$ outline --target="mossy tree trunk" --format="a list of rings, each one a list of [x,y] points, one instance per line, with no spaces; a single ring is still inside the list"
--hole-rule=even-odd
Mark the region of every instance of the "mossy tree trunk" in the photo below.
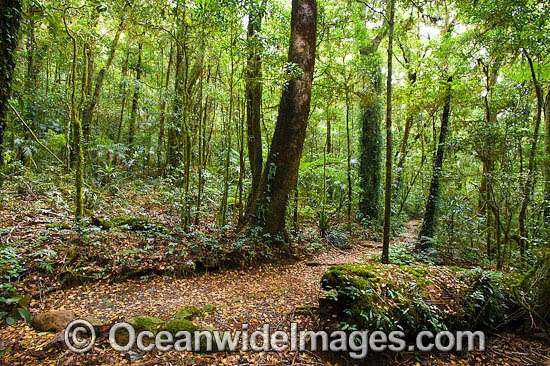
[[[2,5],[0,12],[0,41],[2,45],[0,48],[0,187],[3,183],[4,151],[4,138],[7,124],[6,118],[11,89],[11,83],[13,72],[15,65],[15,56],[21,17],[22,5],[20,0],[5,0]]]
[[[388,8],[388,21],[389,25],[387,59],[387,81],[386,104],[386,160],[385,183],[384,219],[383,234],[382,263],[389,264],[389,249],[391,225],[391,209],[392,187],[392,99],[392,75],[393,45],[394,22],[395,4],[395,0],[390,0],[387,4]]]
[[[416,246],[420,249],[425,249],[431,246],[431,240],[434,235],[436,216],[436,212],[439,200],[440,192],[440,188],[444,154],[446,149],[446,141],[450,111],[451,92],[452,84],[452,76],[447,79],[447,90],[444,105],[439,138],[436,154],[434,158],[433,167],[429,193],[427,201],[422,226],[419,235],[419,240]]]
[[[386,35],[386,30],[378,34],[368,45],[361,50],[361,54],[364,58],[368,72],[366,74],[365,91],[360,103],[361,117],[360,124],[361,128],[360,141],[360,163],[359,170],[361,194],[360,193],[359,208],[361,219],[367,219],[371,221],[377,221],[379,208],[380,170],[381,148],[381,142],[380,125],[382,113],[382,106],[380,102],[380,96],[382,89],[381,62],[377,50],[382,39]]]
[[[246,74],[246,110],[247,140],[248,154],[252,178],[251,186],[247,202],[248,206],[256,196],[261,179],[263,162],[262,149],[261,126],[262,80],[262,64],[261,60],[262,46],[260,36],[262,18],[265,11],[265,0],[260,1],[262,2],[251,1],[249,5],[248,36],[247,34],[248,50],[248,56]]]
[[[317,11],[317,4],[315,0],[292,0],[291,30],[288,62],[297,65],[301,71],[300,75],[294,77],[285,84],[279,106],[279,112],[268,158],[262,176],[258,199],[253,202],[252,226],[260,226],[264,234],[269,234],[271,238],[279,241],[280,235],[284,236],[285,220],[286,209],[289,195],[295,187],[305,136],[310,109],[311,91],[314,69],[316,45]]]

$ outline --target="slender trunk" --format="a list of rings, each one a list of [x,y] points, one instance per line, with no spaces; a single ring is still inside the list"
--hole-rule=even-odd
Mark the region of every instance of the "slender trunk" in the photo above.
[[[535,163],[536,151],[544,101],[542,88],[536,76],[532,59],[524,49],[524,54],[528,61],[530,68],[532,80],[535,88],[537,101],[537,105],[534,120],[535,124],[533,137],[531,143],[531,148],[529,156],[527,171],[527,176],[524,184],[522,204],[518,218],[520,234],[520,247],[523,253],[528,247],[528,235],[525,223],[527,213],[527,209],[532,196],[535,176]]]
[[[80,221],[83,216],[83,202],[82,198],[83,176],[83,162],[82,139],[82,127],[80,119],[77,118],[76,105],[76,75],[77,53],[77,45],[76,38],[71,34],[65,22],[66,31],[72,41],[73,49],[73,53],[71,77],[71,109],[70,114],[71,124],[73,127],[73,150],[75,154],[75,219],[77,223]]]
[[[15,56],[21,19],[22,5],[20,0],[5,0],[0,10],[0,41],[2,45],[0,48],[0,188],[3,184],[4,152],[4,139],[7,123],[6,121],[8,104],[11,92],[11,84],[13,72],[15,65]]]
[[[383,235],[382,263],[389,264],[389,250],[391,226],[391,216],[392,162],[392,76],[393,43],[394,21],[394,16],[395,4],[394,0],[389,0],[388,5],[389,9],[388,13],[389,17],[388,46],[387,56],[388,60],[387,70],[386,117],[386,161],[385,184],[384,220]]]
[[[351,155],[350,132],[349,122],[350,110],[350,105],[349,96],[346,91],[346,121],[347,155],[347,175],[348,191],[347,214],[348,231],[351,232],[351,221],[352,189],[351,166]],[[329,146],[327,141],[327,153]]]
[[[247,202],[248,208],[256,197],[262,173],[263,158],[262,153],[261,120],[262,86],[262,64],[261,60],[262,46],[260,37],[261,25],[265,4],[265,0],[261,0],[261,5],[251,1],[249,8],[248,33],[248,58],[247,62],[245,91],[246,95],[246,110],[247,140],[248,154],[252,178],[251,186]]]
[[[435,228],[436,214],[440,193],[440,180],[442,172],[444,155],[446,148],[446,139],[448,131],[448,125],[450,113],[451,90],[452,84],[452,77],[449,77],[447,81],[447,93],[444,105],[438,144],[436,154],[434,158],[433,169],[428,198],[427,200],[423,223],[419,235],[419,240],[417,244],[419,249],[425,249],[431,246]]]
[[[157,145],[157,149],[158,167],[160,172],[164,171],[163,170],[162,149],[164,141],[164,137],[166,114],[166,109],[167,99],[165,93],[169,86],[170,80],[170,76],[173,60],[173,44],[170,44],[170,50],[169,59],[167,68],[166,79],[164,87],[165,90],[162,94],[162,100],[160,108],[161,116],[160,114],[159,129],[158,140]]]
[[[401,179],[402,181],[404,163],[407,151],[408,140],[410,134],[410,130],[414,121],[415,111],[409,110],[406,118],[405,123],[403,138],[400,149],[399,153],[399,157],[396,169],[396,175],[394,187],[395,188],[394,197],[396,197],[401,189]],[[409,72],[408,76],[410,83],[409,87],[413,87],[416,82],[417,76],[416,72]]]
[[[96,105],[97,105],[106,74],[108,71],[112,63],[120,36],[126,24],[126,16],[123,15],[114,38],[112,42],[106,63],[104,67],[100,71],[96,78],[95,88],[92,97],[88,101],[82,116],[82,123],[83,135],[86,140],[89,136],[93,115]]]
[[[136,66],[136,75],[134,91],[132,102],[130,123],[129,128],[128,144],[129,144],[131,149],[133,148],[135,133],[137,112],[139,95],[141,75],[142,73],[141,63],[142,59],[142,44],[141,41],[138,45],[138,62]]]
[[[550,84],[548,87],[545,104],[545,123],[546,127],[545,134],[545,149],[544,172],[545,181],[544,192],[545,193],[544,220],[545,228],[547,232],[550,232]]]
[[[302,70],[301,75],[289,80],[284,87],[279,107],[279,112],[270,150],[262,176],[258,200],[253,202],[254,208],[251,212],[255,213],[251,222],[252,226],[260,226],[264,234],[269,234],[272,240],[280,241],[280,235],[284,236],[285,218],[288,196],[295,186],[302,152],[310,109],[311,89],[313,79],[316,45],[317,5],[315,0],[292,0],[291,31],[288,62],[295,64]]]
[[[124,115],[126,100],[127,98],[126,79],[128,68],[130,49],[130,43],[128,45],[125,62],[123,65],[122,70],[121,95],[122,93],[121,107],[117,132],[115,143],[120,143],[121,139],[122,128],[124,119]],[[115,157],[115,163],[116,161],[116,155]]]

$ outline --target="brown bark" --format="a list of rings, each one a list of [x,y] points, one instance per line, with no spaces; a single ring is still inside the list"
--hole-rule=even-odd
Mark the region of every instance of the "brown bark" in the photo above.
[[[261,227],[264,234],[269,234],[271,239],[280,240],[279,234],[284,234],[285,218],[288,196],[295,187],[306,131],[310,108],[311,90],[314,68],[316,45],[317,7],[316,0],[292,0],[290,44],[288,58],[288,62],[296,64],[302,71],[301,75],[290,80],[285,84],[279,107],[279,112],[269,154],[261,180],[258,200],[254,202],[252,225],[257,225]]]
[[[247,136],[247,143],[249,160],[252,178],[251,186],[247,202],[248,206],[256,196],[261,177],[263,163],[261,129],[262,75],[262,65],[261,58],[262,48],[260,36],[261,24],[266,0],[262,0],[261,5],[254,2],[250,2],[248,29],[248,55],[246,75],[246,114]]]

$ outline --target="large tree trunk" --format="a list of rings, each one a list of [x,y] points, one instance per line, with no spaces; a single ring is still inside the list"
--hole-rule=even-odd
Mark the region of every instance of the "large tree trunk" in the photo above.
[[[280,235],[284,235],[285,218],[288,196],[295,187],[306,130],[310,108],[311,89],[314,70],[316,43],[317,5],[315,0],[293,0],[292,5],[290,45],[289,49],[288,62],[296,64],[302,71],[301,75],[292,79],[285,84],[279,107],[279,112],[269,154],[260,184],[259,197],[255,202],[251,224],[260,226],[264,234],[269,234],[273,240],[279,241]]]
[[[262,152],[261,127],[262,82],[261,81],[262,74],[261,69],[262,65],[261,58],[262,47],[261,43],[260,34],[262,17],[264,12],[265,0],[260,5],[252,1],[249,6],[248,39],[248,55],[246,77],[246,108],[247,138],[248,154],[252,177],[252,182],[247,202],[248,206],[256,196],[261,177],[263,161]]]
[[[365,75],[367,79],[365,83],[365,93],[361,100],[360,108],[361,112],[360,159],[359,174],[361,191],[359,205],[360,217],[376,223],[378,218],[379,204],[380,174],[381,144],[380,124],[382,113],[382,106],[380,102],[380,95],[382,91],[382,81],[380,61],[377,54],[377,50],[382,39],[385,35],[387,31],[382,31],[360,52],[368,63],[367,67],[371,71]]]
[[[3,175],[1,171],[4,166],[4,137],[7,124],[6,118],[8,103],[11,91],[11,81],[13,72],[15,65],[15,58],[21,15],[21,0],[5,0],[0,11],[0,41],[2,45],[0,48],[0,187],[3,182]]]
[[[106,63],[104,67],[100,71],[96,78],[95,88],[92,97],[88,101],[85,107],[82,117],[82,122],[83,136],[86,140],[89,136],[92,119],[95,108],[99,100],[99,96],[103,85],[105,76],[109,69],[113,61],[117,45],[126,23],[126,17],[123,15],[114,38],[112,42]]]
[[[438,204],[440,193],[440,180],[442,172],[444,154],[446,149],[446,141],[450,111],[452,76],[447,81],[448,85],[447,89],[447,93],[444,105],[438,146],[433,165],[433,169],[429,194],[426,205],[423,223],[419,235],[419,239],[417,246],[421,249],[425,249],[431,245],[431,238],[433,238],[436,218],[436,211]]]

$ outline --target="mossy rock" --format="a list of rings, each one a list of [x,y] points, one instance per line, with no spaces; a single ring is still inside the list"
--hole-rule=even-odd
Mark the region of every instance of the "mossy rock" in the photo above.
[[[191,321],[186,319],[175,319],[173,320],[168,321],[162,326],[162,330],[170,332],[173,335],[181,331],[193,332],[199,328]]]
[[[200,309],[194,306],[185,306],[177,312],[174,316],[174,318],[178,319],[182,319],[193,320],[198,317],[201,313]]]
[[[158,329],[164,322],[162,319],[154,317],[142,316],[138,316],[128,320],[128,324],[132,325],[136,331],[154,331]]]

